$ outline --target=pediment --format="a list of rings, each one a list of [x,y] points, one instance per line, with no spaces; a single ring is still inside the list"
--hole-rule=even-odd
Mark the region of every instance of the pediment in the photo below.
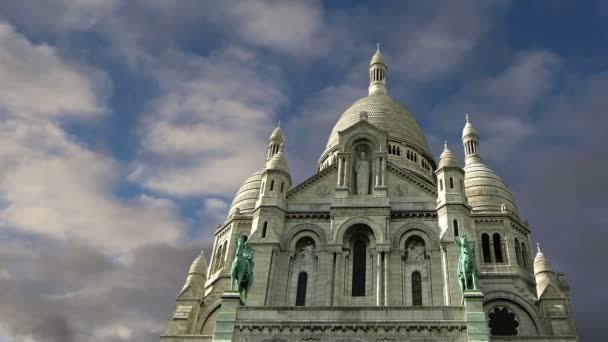
[[[541,290],[538,297],[539,299],[546,298],[563,298],[563,294],[562,293],[553,283],[549,282],[547,282]]]
[[[333,164],[318,172],[291,189],[287,194],[287,202],[293,202],[308,201],[312,199],[316,199],[321,201],[324,199],[330,200],[333,198],[337,181],[337,164]]]
[[[437,197],[437,191],[435,185],[417,175],[411,171],[399,167],[387,161],[387,172],[388,178],[389,196],[394,197],[406,197],[414,192],[429,199],[429,200],[436,201]]]
[[[204,291],[202,287],[203,286],[198,286],[192,282],[188,280],[180,292],[177,297],[177,299],[199,299],[203,297],[203,293]]]

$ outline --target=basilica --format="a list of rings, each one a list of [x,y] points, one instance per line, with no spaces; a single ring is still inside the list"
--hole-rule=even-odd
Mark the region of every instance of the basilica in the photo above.
[[[476,341],[578,341],[569,296],[569,286],[563,273],[555,272],[539,246],[532,249],[530,235],[532,227],[520,217],[515,199],[501,178],[483,163],[483,143],[471,117],[465,117],[462,138],[465,160],[461,163],[446,143],[438,161],[434,159],[423,132],[412,113],[387,93],[388,67],[378,47],[370,62],[368,95],[354,102],[338,119],[319,158],[315,173],[299,184],[292,184],[287,158],[284,134],[280,125],[270,134],[266,161],[260,161],[261,169],[244,181],[233,200],[225,221],[215,229],[213,250],[208,252],[209,262],[203,252],[193,261],[160,341],[164,342],[267,341],[345,342],[384,341],[453,342]],[[470,289],[461,285],[459,277],[459,243],[466,237],[471,243],[477,283]],[[249,250],[249,282],[244,293],[233,290],[231,276],[235,274],[244,246]]]

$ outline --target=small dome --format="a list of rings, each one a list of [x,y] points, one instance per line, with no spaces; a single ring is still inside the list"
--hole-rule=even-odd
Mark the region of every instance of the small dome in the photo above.
[[[289,173],[289,171],[288,164],[283,152],[284,148],[284,147],[283,143],[281,145],[278,152],[266,163],[266,169],[271,170],[276,170],[283,171],[287,173]]]
[[[280,120],[277,126],[273,131],[269,139],[269,141],[276,141],[280,143],[283,143],[284,141],[283,133],[281,127],[281,123]]]
[[[191,265],[189,272],[189,274],[199,274],[205,276],[206,276],[207,266],[206,260],[205,259],[203,249],[195,259]]]
[[[370,66],[377,63],[385,64],[386,66],[384,58],[381,52],[380,51],[379,47],[378,47],[370,62]]]
[[[518,215],[518,210],[515,204],[514,198],[509,190],[502,180],[489,168],[477,158],[466,164],[464,168],[465,174],[464,182],[465,188],[465,193],[469,203],[474,210],[496,212],[503,212],[503,205],[506,205],[506,210]]]
[[[449,148],[446,141],[444,145],[444,150],[441,155],[439,161],[438,165],[438,169],[440,169],[444,167],[460,167],[460,166],[456,157],[453,153]]]
[[[552,266],[551,265],[548,259],[542,252],[542,251],[537,243],[537,253],[534,260],[534,274],[536,275],[542,272],[553,272]]]
[[[236,213],[237,209],[242,213],[252,212],[258,199],[261,187],[262,170],[256,172],[244,182],[237,192],[234,198],[230,207],[228,215],[230,216]]]
[[[469,118],[468,114],[464,117],[466,118],[466,122],[464,127],[463,129],[462,136],[463,140],[466,136],[471,135],[478,136],[477,130],[473,127],[469,120]]]

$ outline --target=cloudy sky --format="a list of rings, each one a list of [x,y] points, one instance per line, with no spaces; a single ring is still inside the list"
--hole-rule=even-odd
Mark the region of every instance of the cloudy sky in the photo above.
[[[607,187],[608,67],[608,1],[543,0],[518,1],[496,0],[361,2],[333,1],[75,0],[0,0],[0,341],[153,341],[162,331],[196,251],[210,246],[212,229],[224,219],[232,196],[243,180],[264,165],[267,137],[280,119],[286,131],[286,150],[295,183],[311,175],[333,124],[350,103],[367,93],[367,64],[379,40],[389,67],[389,93],[409,108],[420,123],[437,158],[445,138],[462,157],[459,139],[467,112],[481,135],[481,156],[511,187],[521,212],[556,269],[567,273],[581,341],[601,341],[605,329],[596,323],[608,307],[608,277],[604,252],[608,240]]]

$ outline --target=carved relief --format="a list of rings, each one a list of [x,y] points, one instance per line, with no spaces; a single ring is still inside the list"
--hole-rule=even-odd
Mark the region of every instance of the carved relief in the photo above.
[[[408,189],[406,185],[402,183],[401,184],[397,184],[393,189],[393,195],[396,197],[403,197],[407,195]]]
[[[327,185],[321,184],[316,187],[316,194],[320,197],[324,198],[329,196],[330,192],[330,188]]]

